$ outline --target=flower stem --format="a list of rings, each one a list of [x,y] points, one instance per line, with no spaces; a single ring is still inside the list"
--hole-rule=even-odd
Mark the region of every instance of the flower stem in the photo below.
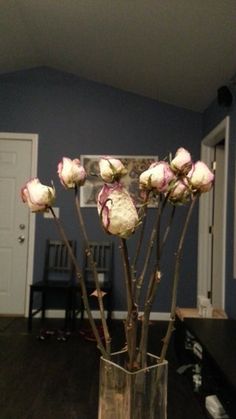
[[[76,275],[80,285],[81,286],[82,296],[84,304],[88,317],[91,326],[95,337],[97,342],[98,349],[101,351],[102,355],[106,358],[108,358],[108,354],[103,344],[101,339],[90,309],[87,292],[84,279],[80,268],[77,260],[73,252],[63,227],[59,219],[55,214],[55,213],[52,207],[48,207],[51,212],[55,220],[58,231],[64,242],[68,250],[69,255],[74,266],[76,271]]]
[[[160,356],[159,362],[162,363],[165,358],[168,347],[172,333],[174,329],[173,325],[175,320],[177,293],[179,278],[179,272],[181,259],[182,255],[183,245],[185,237],[191,216],[198,194],[193,196],[192,201],[188,209],[187,215],[184,224],[180,238],[178,248],[176,254],[174,273],[172,291],[171,305],[170,318],[166,334],[163,340],[163,344]]]
[[[144,202],[142,207],[142,211],[141,216],[138,212],[139,218],[141,221],[142,219],[141,228],[139,234],[139,238],[137,244],[136,249],[131,266],[131,269],[133,281],[134,281],[136,277],[137,263],[140,253],[143,241],[146,223],[147,217],[146,219],[148,205],[148,201],[150,192],[148,191],[146,194]]]
[[[154,241],[157,233],[157,229],[155,228],[153,228],[150,239],[149,244],[144,262],[143,268],[141,273],[137,279],[136,284],[135,300],[137,303],[138,304],[140,298],[140,294],[141,290],[144,280],[145,276],[149,263],[150,259],[154,244]]]
[[[144,306],[144,310],[142,328],[140,343],[139,353],[139,357],[141,357],[141,366],[144,367],[146,366],[147,347],[148,337],[148,327],[153,301],[155,297],[157,288],[159,284],[161,279],[160,262],[160,232],[161,216],[166,202],[165,200],[161,206],[161,199],[159,202],[157,214],[156,227],[154,227],[152,232],[153,236],[153,241],[156,235],[157,237],[157,256],[156,260],[155,269],[151,276],[148,288]]]
[[[176,206],[173,206],[171,213],[169,222],[167,226],[164,234],[163,237],[162,241],[160,245],[160,254],[162,254],[163,249],[170,231],[171,227],[174,217],[176,209]]]
[[[93,256],[90,249],[89,242],[81,210],[79,201],[78,190],[79,189],[75,188],[75,199],[77,214],[79,221],[84,241],[85,245],[85,251],[89,261],[89,263],[92,268],[93,276],[97,293],[98,302],[101,319],[104,334],[106,345],[106,349],[109,354],[110,354],[111,348],[111,340],[105,316],[104,307],[101,288],[99,283],[98,274],[96,266],[96,264],[94,261]]]
[[[125,324],[125,329],[127,342],[127,346],[129,357],[129,366],[130,370],[135,368],[136,349],[137,335],[138,311],[137,306],[134,301],[132,285],[132,276],[131,271],[128,254],[127,244],[125,239],[121,239],[121,243],[120,247],[121,249],[124,269],[126,286],[127,294],[127,302],[128,312]]]

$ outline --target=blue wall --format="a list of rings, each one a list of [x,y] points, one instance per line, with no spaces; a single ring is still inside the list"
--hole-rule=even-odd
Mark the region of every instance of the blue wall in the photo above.
[[[53,178],[57,191],[57,201],[56,206],[60,206],[60,214],[70,237],[80,239],[74,219],[73,193],[62,188],[57,178],[57,165],[63,155],[74,158],[82,154],[97,154],[158,155],[163,159],[170,151],[174,153],[179,146],[189,148],[195,161],[199,158],[202,133],[202,115],[194,112],[162,103],[85,80],[47,68],[40,68],[6,75],[0,77],[0,131],[39,133],[39,147],[38,176],[42,183],[49,184]],[[178,303],[183,306],[194,306],[196,302],[197,228],[198,219],[196,207],[186,239],[184,256],[182,266]],[[176,235],[186,214],[186,208],[180,207],[175,222],[175,230],[166,249],[166,255],[163,261],[163,277],[153,311],[169,311],[169,293],[172,274],[170,261],[176,249]],[[53,220],[45,220],[40,213],[37,217],[35,256],[35,278],[41,275],[45,240],[48,236],[57,237]],[[119,250],[115,254],[115,310],[124,309],[123,277]],[[90,239],[108,239],[102,230],[97,215],[96,208],[83,209]],[[133,243],[131,238],[130,242],[131,248]]]
[[[236,117],[235,96],[231,108],[220,107],[215,99],[214,101],[204,113],[203,118],[203,135],[207,135],[212,129],[229,114],[230,120],[229,149],[228,181],[227,221],[226,256],[226,270],[225,305],[226,311],[229,317],[236,318],[236,280],[233,276],[233,260],[235,256],[234,251],[234,219],[235,185],[235,155],[236,133]]]

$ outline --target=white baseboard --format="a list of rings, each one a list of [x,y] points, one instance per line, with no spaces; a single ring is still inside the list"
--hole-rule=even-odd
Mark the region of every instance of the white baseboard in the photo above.
[[[154,321],[157,320],[168,321],[170,318],[170,313],[168,312],[152,312],[149,319]],[[65,310],[47,310],[46,313],[46,317],[49,318],[64,318],[65,314]],[[113,311],[112,314],[112,318],[115,319],[119,320],[123,320],[126,318],[127,312],[125,311]],[[100,317],[99,311],[92,311],[93,318],[95,319],[99,319]],[[35,318],[40,317],[40,313],[38,313],[35,317]],[[86,311],[84,317],[87,318]],[[142,312],[139,312],[140,316],[142,315]]]
[[[168,321],[170,318],[170,313],[166,312],[152,312],[150,316],[150,320],[161,320]],[[114,311],[112,314],[112,318],[115,319],[123,320],[126,318],[127,314],[127,312],[123,311]],[[143,312],[141,312],[140,311],[139,316],[142,316]]]

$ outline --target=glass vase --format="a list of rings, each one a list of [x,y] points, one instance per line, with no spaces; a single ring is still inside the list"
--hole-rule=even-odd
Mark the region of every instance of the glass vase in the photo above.
[[[158,357],[149,353],[147,355],[147,367],[131,373],[126,367],[127,359],[127,351],[121,351],[112,354],[110,360],[100,357],[100,364],[99,402],[99,408],[98,419],[167,419],[167,379],[168,365],[167,361],[158,364]]]

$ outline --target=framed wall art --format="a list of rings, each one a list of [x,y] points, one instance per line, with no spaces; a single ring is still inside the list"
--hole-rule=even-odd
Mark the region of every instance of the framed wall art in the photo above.
[[[152,162],[157,161],[158,157],[156,156],[138,156],[114,155],[109,157],[111,157],[120,159],[129,172],[120,180],[125,186],[134,200],[136,207],[140,206],[142,202],[140,195],[139,184],[139,175],[145,170],[149,167]],[[84,186],[80,190],[80,203],[81,207],[95,207],[97,202],[97,197],[99,192],[104,184],[101,178],[98,176],[99,172],[99,167],[98,162],[102,155],[81,155],[80,158],[81,163],[84,167],[88,175],[87,179]],[[150,207],[154,207],[155,205],[154,201],[149,204]]]

